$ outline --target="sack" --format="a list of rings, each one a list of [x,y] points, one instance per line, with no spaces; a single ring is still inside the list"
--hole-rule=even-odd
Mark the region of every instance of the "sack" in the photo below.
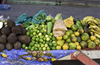
[[[44,10],[40,10],[37,14],[33,16],[32,23],[37,24],[39,24],[46,21],[46,16],[47,16]]]
[[[56,20],[56,21],[53,28],[54,31],[59,31],[57,30],[62,31],[66,31],[67,29],[65,23],[61,20],[60,19]]]

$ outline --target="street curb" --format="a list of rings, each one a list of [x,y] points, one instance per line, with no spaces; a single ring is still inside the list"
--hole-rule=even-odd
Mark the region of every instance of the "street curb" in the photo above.
[[[54,1],[21,1],[15,0],[11,1],[13,0],[9,0],[5,3],[11,4],[9,3],[14,4],[12,3],[16,4],[14,3],[21,4],[40,4],[51,5],[55,5],[57,3]],[[61,5],[70,6],[81,6],[94,7],[100,7],[100,4],[96,4],[84,3],[80,3],[68,2],[61,2]]]

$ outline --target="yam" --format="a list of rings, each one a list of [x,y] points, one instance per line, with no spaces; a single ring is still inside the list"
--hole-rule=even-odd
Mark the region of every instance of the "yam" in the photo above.
[[[7,35],[8,36],[11,32],[10,28],[8,27],[4,27],[1,29],[1,33],[4,35]]]
[[[11,50],[13,47],[14,46],[10,43],[8,43],[7,42],[6,47],[7,50]]]
[[[4,44],[4,46],[7,42],[7,36],[5,35],[1,35],[0,38],[0,44]]]
[[[21,49],[21,43],[17,41],[14,45],[14,47],[17,51],[17,49]]]
[[[18,41],[22,43],[23,44],[29,45],[29,44],[31,40],[29,36],[25,35],[22,35],[18,36]]]
[[[7,25],[10,29],[11,28],[15,26],[15,22],[10,19],[8,19],[7,21]]]
[[[2,44],[0,44],[0,52],[4,50],[5,48],[6,47]]]
[[[17,37],[15,33],[11,33],[7,38],[8,42],[12,44],[13,44],[17,41]]]

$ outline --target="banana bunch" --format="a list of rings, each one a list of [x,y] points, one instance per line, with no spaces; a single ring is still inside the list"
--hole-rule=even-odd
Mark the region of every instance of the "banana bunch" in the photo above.
[[[98,38],[100,38],[100,20],[99,19],[92,16],[86,16],[86,18],[85,16],[81,22],[83,26],[87,24],[89,25],[89,29],[91,33],[92,32],[96,34],[94,35]]]

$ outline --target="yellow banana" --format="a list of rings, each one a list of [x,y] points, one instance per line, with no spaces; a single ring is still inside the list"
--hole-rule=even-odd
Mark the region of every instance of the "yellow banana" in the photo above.
[[[95,36],[98,38],[100,38],[100,35],[96,33],[95,32]]]
[[[93,19],[88,19],[87,18],[86,23],[94,23],[98,25],[100,23],[95,20]]]
[[[89,30],[95,33],[100,35],[100,32],[93,29]]]
[[[86,20],[89,19],[93,19],[95,17],[91,16],[87,16],[83,18],[82,23],[84,26],[86,24]]]
[[[100,19],[96,18],[94,18],[94,19],[100,23]]]

